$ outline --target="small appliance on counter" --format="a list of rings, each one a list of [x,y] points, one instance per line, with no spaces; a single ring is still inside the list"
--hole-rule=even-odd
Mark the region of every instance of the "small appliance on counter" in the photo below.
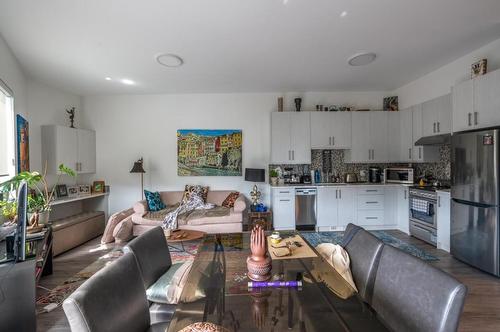
[[[312,184],[312,179],[310,174],[305,174],[301,176],[301,180],[300,182],[304,184]]]
[[[345,178],[345,183],[357,183],[358,181],[357,177],[355,173],[346,173]]]
[[[368,180],[368,171],[366,170],[360,170],[358,179],[360,183],[361,182],[367,182]]]
[[[373,183],[378,183],[382,182],[381,171],[381,169],[377,167],[371,167],[373,168],[369,168],[368,175],[368,182]]]

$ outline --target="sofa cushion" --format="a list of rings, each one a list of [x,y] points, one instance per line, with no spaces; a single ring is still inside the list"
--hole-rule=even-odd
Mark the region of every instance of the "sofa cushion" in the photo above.
[[[237,200],[240,194],[239,192],[231,192],[224,200],[221,205],[221,206],[229,208],[233,208],[236,200]]]
[[[205,203],[207,202],[208,192],[209,192],[209,188],[208,186],[192,185],[186,185],[182,199],[182,202],[187,202],[192,192],[196,191],[200,191],[202,196]]]
[[[236,212],[232,209],[230,209],[229,214],[224,216],[213,217],[209,217],[193,218],[191,219],[186,222],[187,225],[194,225],[217,224],[234,223],[238,222],[242,222],[242,214]]]
[[[146,290],[146,294],[149,301],[156,303],[173,304],[177,304],[192,266],[193,261],[188,261],[183,263],[175,263],[154,283]]]
[[[133,236],[133,225],[132,218],[133,217],[129,216],[116,225],[116,226],[113,231],[113,237],[117,243],[124,243],[130,240]]]
[[[149,211],[159,211],[166,208],[165,204],[162,201],[159,192],[153,192],[155,193],[145,190],[144,191],[144,192],[148,206]]]
[[[109,243],[114,241],[114,236],[113,234],[116,227],[120,222],[134,213],[134,209],[130,208],[129,209],[118,212],[114,214],[109,218],[103,235],[101,239],[101,243],[106,244],[104,243]]]

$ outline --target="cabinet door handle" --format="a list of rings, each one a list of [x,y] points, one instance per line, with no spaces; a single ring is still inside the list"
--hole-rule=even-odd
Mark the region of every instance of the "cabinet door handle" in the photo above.
[[[364,219],[369,220],[375,220],[379,218],[377,217],[367,217]]]
[[[374,189],[369,189],[371,190],[366,190],[366,192],[378,192],[378,190]]]
[[[437,122],[437,131],[439,134],[440,130],[440,122]]]
[[[291,150],[289,150],[288,153],[288,159],[291,160]]]
[[[366,204],[377,204],[380,202],[376,201],[367,201]]]
[[[478,125],[478,112],[474,112],[474,125]]]
[[[288,194],[291,192],[287,191],[281,191],[278,193],[283,194]]]
[[[372,149],[372,158],[374,161],[375,157],[375,151],[376,150]]]
[[[335,139],[333,135],[332,137],[332,144],[334,147],[335,143]]]
[[[436,123],[433,123],[433,133],[436,133]]]
[[[332,143],[332,138],[330,135],[329,140],[329,144],[331,147]]]
[[[407,192],[408,191],[404,190],[404,200],[408,199],[407,198]]]
[[[281,202],[290,202],[290,199],[280,199]]]
[[[336,190],[336,199],[338,199],[338,190]]]
[[[410,160],[412,157],[412,149],[410,148],[408,149],[409,155],[408,156]]]
[[[438,196],[438,207],[441,207],[441,198],[442,197]]]
[[[341,192],[341,188],[339,191],[339,199],[342,199]]]
[[[294,155],[294,150],[292,150],[292,160],[295,160]]]
[[[472,114],[470,113],[468,113],[468,126],[471,126],[472,125],[471,118]]]

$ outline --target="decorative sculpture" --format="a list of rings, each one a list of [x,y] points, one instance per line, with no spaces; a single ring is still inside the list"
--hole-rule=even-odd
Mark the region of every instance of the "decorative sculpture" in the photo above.
[[[301,111],[301,107],[302,99],[300,98],[296,98],[294,99],[296,110],[296,112],[300,112]]]
[[[66,111],[69,115],[70,124],[70,128],[75,128],[74,125],[75,109],[75,107],[70,108],[72,109],[66,110]]]
[[[271,272],[272,264],[271,259],[267,253],[267,245],[266,236],[263,228],[259,224],[252,230],[251,235],[250,243],[251,255],[247,259],[247,263],[248,275],[249,279],[256,281],[262,281],[269,280],[271,276]]]

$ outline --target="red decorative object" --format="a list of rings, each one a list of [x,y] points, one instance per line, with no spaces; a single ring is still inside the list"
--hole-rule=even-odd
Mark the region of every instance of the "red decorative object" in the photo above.
[[[270,258],[267,253],[267,241],[266,236],[264,230],[261,226],[256,226],[251,233],[250,245],[251,251],[251,255],[247,259],[248,278],[254,281],[262,281],[269,280],[271,276],[272,262]]]

